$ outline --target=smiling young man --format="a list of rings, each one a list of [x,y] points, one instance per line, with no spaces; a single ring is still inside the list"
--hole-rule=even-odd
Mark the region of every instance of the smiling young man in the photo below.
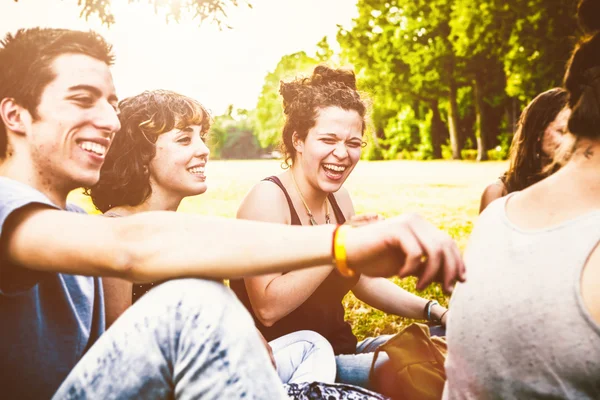
[[[166,212],[149,212],[121,218],[101,218],[84,215],[82,210],[66,203],[67,194],[74,188],[96,184],[106,153],[119,126],[117,100],[109,68],[113,60],[110,47],[96,33],[39,28],[19,31],[0,42],[0,302],[0,392],[7,398],[143,398],[286,398],[253,325],[252,319],[228,289],[216,282],[200,279],[174,280],[152,291],[116,321],[106,334],[101,276],[115,276],[141,283],[182,277],[219,278],[288,271],[332,263],[332,237],[336,245],[335,259],[360,273],[383,276],[416,274],[426,283],[438,279],[449,290],[457,279],[464,279],[464,268],[454,242],[418,217],[406,216],[351,230],[327,226],[305,229],[273,224],[202,217]]]

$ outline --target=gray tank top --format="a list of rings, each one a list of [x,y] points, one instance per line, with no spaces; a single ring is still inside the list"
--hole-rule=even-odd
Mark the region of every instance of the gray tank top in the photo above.
[[[544,230],[525,231],[512,224],[505,215],[505,204],[510,195],[492,203],[482,214],[471,236],[465,257],[468,274],[466,283],[457,286],[451,300],[447,334],[449,352],[446,362],[447,380],[443,399],[600,399],[600,327],[591,317],[583,303],[580,287],[581,274],[587,259],[600,240],[600,211],[593,212]]]

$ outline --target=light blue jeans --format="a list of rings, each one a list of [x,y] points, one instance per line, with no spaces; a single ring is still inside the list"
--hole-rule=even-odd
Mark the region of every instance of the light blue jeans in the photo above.
[[[380,336],[367,338],[357,344],[356,354],[344,354],[336,356],[336,370],[337,368],[336,382],[359,386],[367,389],[374,390],[369,381],[369,376],[375,350],[382,344],[388,340],[394,335],[382,335]],[[435,326],[430,328],[430,332],[432,336],[445,336],[445,329],[440,326]],[[376,369],[389,359],[385,352],[380,352],[377,358],[375,366]]]
[[[218,282],[195,279],[168,281],[145,295],[121,316],[99,339],[76,365],[55,394],[53,399],[278,399],[287,399],[281,382],[258,335],[251,317],[230,289]]]

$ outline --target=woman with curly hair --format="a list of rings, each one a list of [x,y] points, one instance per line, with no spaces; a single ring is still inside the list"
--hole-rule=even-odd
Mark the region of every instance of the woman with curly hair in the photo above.
[[[317,66],[311,77],[297,79],[291,82],[282,82],[280,87],[286,119],[282,137],[287,170],[279,175],[269,177],[254,186],[244,199],[238,211],[238,218],[294,225],[340,224],[353,219],[355,212],[349,193],[342,186],[360,159],[367,108],[356,87],[354,71]],[[344,276],[331,266],[327,265],[302,271],[272,274],[232,281],[230,285],[252,314],[259,329],[268,340],[303,329],[315,330],[329,340],[336,354],[338,381],[374,388],[368,377],[374,350],[390,336],[370,338],[358,343],[350,325],[344,319],[343,297],[351,290],[359,300],[387,313],[415,319],[426,319],[445,325],[447,310],[440,305],[407,292],[389,280],[367,277],[350,271]],[[413,243],[425,256],[429,252],[424,241],[417,240]],[[423,221],[415,216],[411,224],[419,227]],[[385,356],[380,358],[381,364],[385,363]],[[367,216],[361,222],[370,222]]]
[[[204,141],[210,126],[210,116],[201,104],[195,100],[173,92],[155,89],[126,99],[119,104],[121,128],[109,150],[97,184],[89,192],[96,207],[108,217],[119,217],[147,211],[176,211],[183,198],[204,193],[207,189],[205,170],[210,152]],[[269,343],[263,340],[280,377],[284,383],[298,383],[314,381],[333,383],[335,375],[335,366],[332,349],[328,342],[318,334],[307,330],[279,338]],[[128,308],[159,283],[135,284],[116,278],[104,278],[104,285],[106,296],[106,322],[109,326]]]
[[[549,177],[519,192],[514,192],[490,205],[478,220],[465,253],[465,261],[469,270],[469,281],[456,287],[451,302],[454,311],[448,325],[448,356],[445,364],[447,377],[444,399],[600,399],[600,203],[600,18],[600,1],[586,0],[580,3],[578,13],[582,24],[592,33],[578,44],[569,62],[565,78],[569,109],[573,110],[568,121],[568,130],[575,139],[570,158],[562,168]]]
[[[566,106],[568,96],[566,90],[559,88],[554,88],[540,94],[529,103],[520,116],[518,128],[511,145],[509,169],[495,182],[489,185],[485,190],[481,198],[480,207],[480,213],[494,200],[513,192],[522,190],[538,182],[556,170],[549,168],[556,151],[567,137],[565,134],[567,122],[571,112]]]
[[[210,151],[203,141],[210,127],[210,116],[200,103],[190,98],[165,90],[145,92],[121,101],[119,105],[121,129],[114,139],[102,168],[99,182],[89,190],[94,205],[108,217],[126,216],[145,211],[176,211],[183,197],[205,193],[207,189],[205,170]],[[125,309],[153,287],[155,283],[133,284],[122,280],[107,278],[103,283],[112,296],[107,296],[107,325],[111,324]]]

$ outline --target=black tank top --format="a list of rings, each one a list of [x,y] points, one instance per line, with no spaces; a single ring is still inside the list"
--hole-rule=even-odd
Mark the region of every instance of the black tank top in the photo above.
[[[253,312],[243,279],[230,280],[230,286],[252,315],[257,327],[269,342],[286,334],[302,330],[311,330],[319,333],[330,342],[336,354],[354,354],[356,350],[357,339],[353,334],[350,324],[344,320],[344,310],[341,299],[358,283],[359,276],[348,278],[343,277],[334,269],[309,298],[292,312],[278,321],[270,327],[266,327],[261,323]],[[285,195],[290,209],[292,225],[301,225],[301,221],[285,188],[277,177],[273,176],[265,179],[278,185]],[[328,197],[337,221],[340,224],[345,222],[345,218],[334,197],[332,193]]]

